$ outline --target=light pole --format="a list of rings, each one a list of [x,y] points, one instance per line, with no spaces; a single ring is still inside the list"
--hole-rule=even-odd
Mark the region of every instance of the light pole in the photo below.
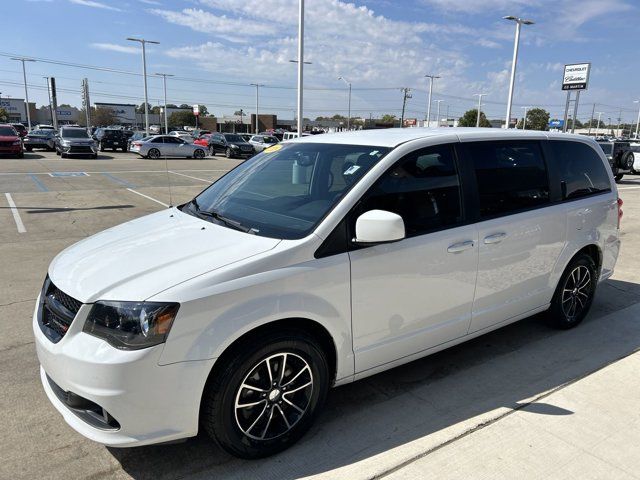
[[[522,19],[514,16],[505,16],[504,19],[516,22],[516,28],[514,46],[512,65],[508,98],[506,115],[505,128],[508,129],[510,124],[510,120],[512,105],[516,68],[518,53],[520,32],[522,24],[526,25],[530,25],[534,24],[534,21]]]
[[[256,87],[256,115],[255,134],[259,134],[259,87],[264,86],[264,84],[253,83],[249,84]]]
[[[440,105],[443,100],[438,100],[434,101],[437,103],[437,116],[436,120],[437,122],[436,127],[439,128],[440,126]]]
[[[174,75],[173,74],[159,73],[155,73],[156,76],[161,76],[163,79],[164,102],[164,114],[165,132],[165,136],[168,132],[168,126],[167,105],[167,94],[166,81],[167,77],[173,77]],[[145,105],[146,103],[146,97],[145,99]],[[147,127],[148,129],[148,124]]]
[[[302,67],[298,66],[298,102],[297,109],[294,113],[294,119],[295,121],[297,116],[297,129],[302,128],[302,121],[301,117],[302,109],[302,89],[303,85],[302,78]],[[298,64],[301,63],[297,60],[289,60],[290,63],[294,63]],[[312,62],[303,61],[302,64],[310,65]],[[302,133],[298,130],[300,137]]]
[[[429,86],[428,102],[427,109],[427,127],[431,126],[430,125],[432,97],[432,95],[433,83],[434,79],[440,78],[439,76],[426,74],[428,75],[424,75],[425,78],[429,78],[430,81]]]
[[[526,106],[520,108],[524,109],[524,114],[523,125],[522,129],[524,130],[526,129],[527,111],[532,107]]]
[[[481,100],[482,102],[482,97],[488,95],[486,94],[475,94],[472,96],[478,96],[477,118],[476,124],[476,128],[478,128],[480,125],[481,107],[482,105]]]
[[[19,61],[22,62],[23,75],[25,94],[25,100],[26,110],[28,125],[28,130],[30,131],[32,126],[31,124],[31,120],[29,106],[29,101],[27,85],[26,74],[25,62],[35,62],[35,60],[29,58],[19,57],[12,57],[11,60]]]
[[[145,130],[147,137],[149,134],[149,122],[148,99],[147,84],[146,61],[146,44],[159,44],[160,42],[143,39],[128,37],[127,40],[141,43],[142,47],[143,72],[144,86],[144,101],[145,123]]]
[[[637,140],[638,138],[640,126],[640,100],[637,100],[632,103],[637,103],[639,104],[639,108],[636,126],[635,137]]]
[[[297,90],[298,97],[297,102],[297,126],[298,138],[302,138],[303,114],[303,78],[304,56],[304,0],[299,0],[298,38],[298,55],[297,59],[298,67]]]
[[[343,77],[339,75],[338,80],[343,80],[348,86],[348,111],[347,126],[347,130],[350,130],[351,105],[351,98],[352,84]]]
[[[598,117],[596,130],[596,134],[595,136],[597,137],[599,133],[599,128],[601,120],[601,115],[602,117],[603,112],[596,112],[598,113]]]
[[[44,78],[47,86],[47,89],[49,105],[51,121],[51,125],[55,124],[54,123],[53,118],[53,111],[51,99],[51,95],[49,81],[49,77],[45,76],[43,76],[43,80]]]

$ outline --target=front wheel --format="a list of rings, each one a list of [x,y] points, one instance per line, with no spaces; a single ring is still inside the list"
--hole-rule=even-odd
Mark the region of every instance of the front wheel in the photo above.
[[[196,159],[202,159],[205,157],[205,153],[204,150],[200,149],[196,149],[194,152],[193,157]]]
[[[577,326],[586,316],[589,311],[594,297],[597,284],[597,269],[592,257],[586,254],[581,254],[573,259],[562,275],[552,301],[548,316],[549,323],[556,328],[567,329]]]
[[[225,152],[225,156],[228,158],[232,158],[232,152],[230,148],[226,148]]]
[[[325,400],[329,385],[329,370],[326,354],[314,339],[303,332],[293,331],[268,334],[242,346],[226,367],[220,370],[211,378],[204,395],[201,420],[207,433],[226,451],[238,457],[250,459],[264,457],[282,451],[295,443],[310,427],[317,416]]]

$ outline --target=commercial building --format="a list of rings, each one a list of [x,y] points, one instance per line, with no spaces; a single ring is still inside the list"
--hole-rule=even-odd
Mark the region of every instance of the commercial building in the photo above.
[[[27,123],[27,117],[24,99],[16,98],[0,98],[0,107],[6,111],[8,115],[8,122],[15,123]],[[32,124],[36,114],[35,103],[30,103],[30,114],[32,118]]]

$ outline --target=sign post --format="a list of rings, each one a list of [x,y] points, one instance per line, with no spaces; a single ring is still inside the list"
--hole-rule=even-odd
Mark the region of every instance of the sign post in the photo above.
[[[57,109],[57,94],[55,78],[51,77],[49,80],[50,85],[51,97],[52,119],[52,123],[55,130],[58,130]]]
[[[566,132],[567,128],[569,107],[571,95],[571,91],[577,90],[576,97],[574,101],[574,109],[572,125],[572,133],[574,133],[575,129],[576,116],[577,114],[580,91],[587,89],[589,80],[591,63],[581,63],[579,64],[571,64],[565,65],[564,70],[562,86],[562,90],[567,92],[567,96],[565,108],[563,132]]]
[[[199,110],[199,106],[198,104],[194,104],[193,107],[193,113],[196,119],[196,129],[198,128]]]

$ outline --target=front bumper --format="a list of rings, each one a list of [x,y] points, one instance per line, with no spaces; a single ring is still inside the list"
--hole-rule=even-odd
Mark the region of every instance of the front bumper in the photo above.
[[[162,366],[158,364],[164,345],[135,351],[119,350],[97,338],[82,332],[82,327],[91,306],[83,304],[64,337],[57,343],[52,343],[43,333],[38,322],[38,307],[33,315],[33,327],[42,383],[48,398],[70,426],[89,439],[109,446],[120,447],[137,446],[165,442],[197,435],[200,403],[204,386],[215,360],[183,362]],[[69,393],[100,407],[112,422],[102,425],[89,419],[77,409],[70,408],[62,399]]]
[[[20,154],[23,150],[23,149],[22,145],[18,145],[14,146],[0,147],[0,154],[5,155],[15,155]]]
[[[62,145],[60,147],[62,153],[69,155],[92,155],[98,153],[98,147],[93,145],[72,145],[68,146]]]

